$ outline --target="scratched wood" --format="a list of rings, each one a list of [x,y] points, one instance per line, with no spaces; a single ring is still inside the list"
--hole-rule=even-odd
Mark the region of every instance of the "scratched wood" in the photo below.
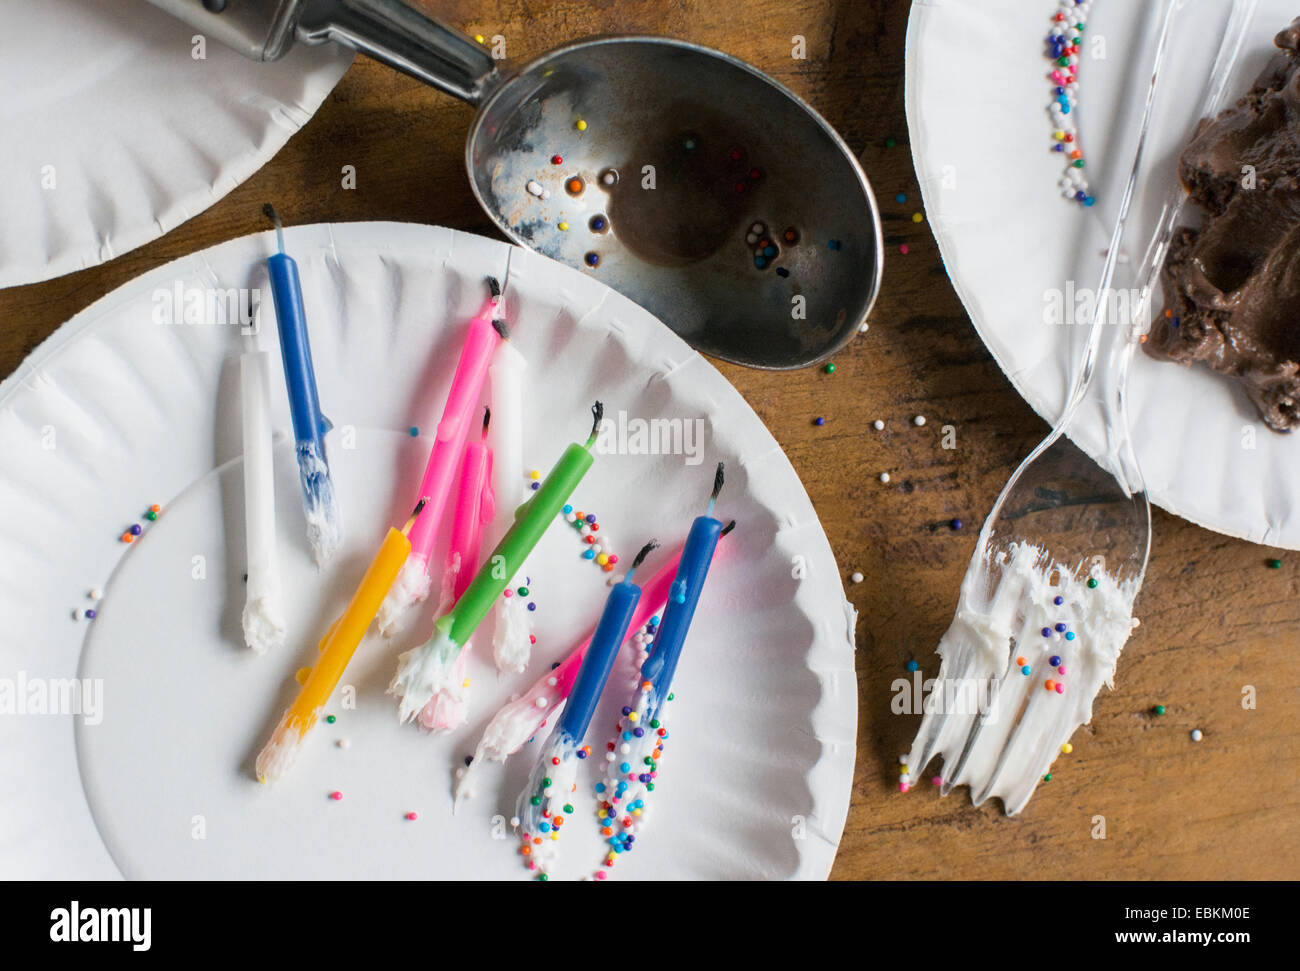
[[[1300,714],[1298,556],[1283,554],[1281,571],[1265,567],[1274,551],[1225,538],[1157,512],[1152,560],[1137,611],[1143,622],[1121,659],[1116,689],[1100,694],[1094,716],[1019,819],[1006,819],[993,804],[975,810],[963,791],[941,800],[928,783],[906,796],[896,792],[897,754],[907,748],[918,719],[891,714],[889,686],[913,655],[930,676],[938,670],[931,651],[948,622],[980,522],[1011,470],[1047,429],[1010,386],[977,338],[948,280],[927,226],[910,220],[920,206],[902,109],[906,0],[748,0],[743,4],[641,0],[457,0],[436,5],[442,16],[472,33],[504,36],[510,57],[539,53],[564,39],[596,33],[652,32],[686,38],[736,54],[778,78],[819,109],[860,155],[883,203],[887,246],[885,286],[868,333],[837,358],[837,372],[763,373],[720,364],[782,444],[814,500],[858,610],[859,731],[851,807],[834,878],[1297,878],[1300,835]],[[7,374],[61,322],[122,283],[183,254],[265,227],[258,206],[271,197],[289,221],[408,220],[493,234],[469,193],[461,152],[471,109],[367,61],[358,60],[314,119],[263,169],[218,204],[155,242],[104,265],[37,285],[0,291],[0,373]],[[357,189],[341,189],[340,168],[356,165]],[[945,423],[956,428],[957,448],[938,447]],[[791,58],[792,36],[806,37],[807,59]],[[1253,711],[1241,705],[1245,685],[1258,692]],[[957,534],[946,527],[954,516],[968,524]],[[1156,702],[1169,707],[1163,718],[1148,713]],[[1198,726],[1206,735],[1198,745],[1187,737]],[[1095,816],[1105,819],[1105,839],[1098,839]],[[860,585],[847,582],[855,569],[867,575]],[[909,422],[918,413],[929,419],[922,429]]]

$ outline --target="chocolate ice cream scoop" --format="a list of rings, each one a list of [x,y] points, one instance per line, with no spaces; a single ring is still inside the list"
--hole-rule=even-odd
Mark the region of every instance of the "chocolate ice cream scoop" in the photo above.
[[[1145,347],[1153,356],[1188,364],[1197,360],[1240,381],[1266,423],[1276,431],[1289,431],[1300,423],[1300,21],[1299,17],[1274,38],[1278,51],[1244,97],[1213,120],[1204,120],[1179,159],[1179,176],[1190,197],[1205,210],[1201,228],[1181,228],[1172,242],[1161,277],[1167,306],[1152,328]]]

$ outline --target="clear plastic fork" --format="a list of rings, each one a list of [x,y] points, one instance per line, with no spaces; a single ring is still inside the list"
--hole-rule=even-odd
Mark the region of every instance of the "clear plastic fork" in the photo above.
[[[1148,311],[1150,296],[1182,208],[1184,195],[1177,183],[1170,191],[1138,271],[1140,304],[1121,317],[1111,288],[1151,122],[1158,81],[1174,23],[1187,0],[1166,0],[1136,147],[1098,285],[1087,344],[1059,421],[1009,478],[984,525],[961,588],[956,615],[938,645],[942,668],[923,702],[923,721],[909,752],[902,757],[901,789],[911,788],[935,754],[943,758],[942,774],[935,778],[944,796],[956,786],[970,785],[974,805],[998,796],[1008,816],[1019,813],[1077,727],[1092,720],[1092,703],[1103,683],[1111,684],[1120,652],[1137,621],[1131,616],[1150,552],[1150,507],[1129,434],[1126,407],[1129,366]],[[1110,342],[1103,391],[1107,469],[1090,459],[1065,434],[1098,376],[1106,321],[1126,325],[1121,340]],[[1216,115],[1258,0],[1235,0],[1220,48],[1206,81],[1198,118]]]

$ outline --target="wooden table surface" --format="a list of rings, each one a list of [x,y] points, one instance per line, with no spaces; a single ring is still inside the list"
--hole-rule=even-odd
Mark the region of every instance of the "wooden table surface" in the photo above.
[[[596,33],[650,32],[693,40],[745,58],[801,95],[822,113],[860,156],[883,207],[887,250],[883,291],[867,332],[836,358],[837,372],[765,373],[719,363],[783,446],[815,504],[861,618],[857,629],[859,701],[858,753],[851,806],[833,876],[839,878],[1297,878],[1300,837],[1300,654],[1299,557],[1228,539],[1157,511],[1152,557],[1136,612],[1143,622],[1121,657],[1115,691],[1102,689],[1093,716],[1019,818],[1007,819],[993,803],[974,809],[963,789],[942,800],[928,783],[905,796],[896,792],[897,755],[908,747],[918,718],[891,714],[889,686],[913,654],[931,677],[938,669],[932,649],[948,624],[979,525],[1010,472],[1047,429],[1014,391],[974,332],[949,282],[927,224],[911,221],[921,201],[908,147],[903,101],[906,0],[745,0],[744,4],[642,0],[440,0],[431,7],[471,33],[504,36],[510,58],[537,54],[563,40]],[[197,249],[266,227],[258,207],[272,197],[288,221],[412,220],[496,235],[470,194],[461,149],[472,110],[389,70],[359,58],[317,114],[268,165],[216,205],[158,240],[101,266],[39,284],[0,291],[0,374],[9,374],[54,328],[98,298],[146,271]],[[341,166],[356,166],[356,189],[340,188]],[[938,446],[945,423],[956,427],[957,448]],[[806,37],[807,58],[791,58],[793,36]],[[1242,706],[1247,685],[1254,687],[1256,707]],[[955,516],[966,522],[960,533],[946,525]],[[1283,569],[1266,568],[1276,554]]]

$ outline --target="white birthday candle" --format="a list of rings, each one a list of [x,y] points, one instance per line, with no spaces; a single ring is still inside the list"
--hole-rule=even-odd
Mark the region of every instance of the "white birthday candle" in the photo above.
[[[517,506],[525,498],[523,487],[523,390],[527,361],[512,342],[505,342],[499,349],[489,369],[492,420],[489,430],[489,441],[493,455],[493,488],[496,498],[496,513],[485,537],[484,549],[493,549],[512,524]]]
[[[246,599],[242,620],[245,643],[260,655],[282,645],[287,637],[281,602],[281,588],[276,549],[276,531],[269,379],[270,358],[268,352],[246,351],[240,358],[247,578]]]

